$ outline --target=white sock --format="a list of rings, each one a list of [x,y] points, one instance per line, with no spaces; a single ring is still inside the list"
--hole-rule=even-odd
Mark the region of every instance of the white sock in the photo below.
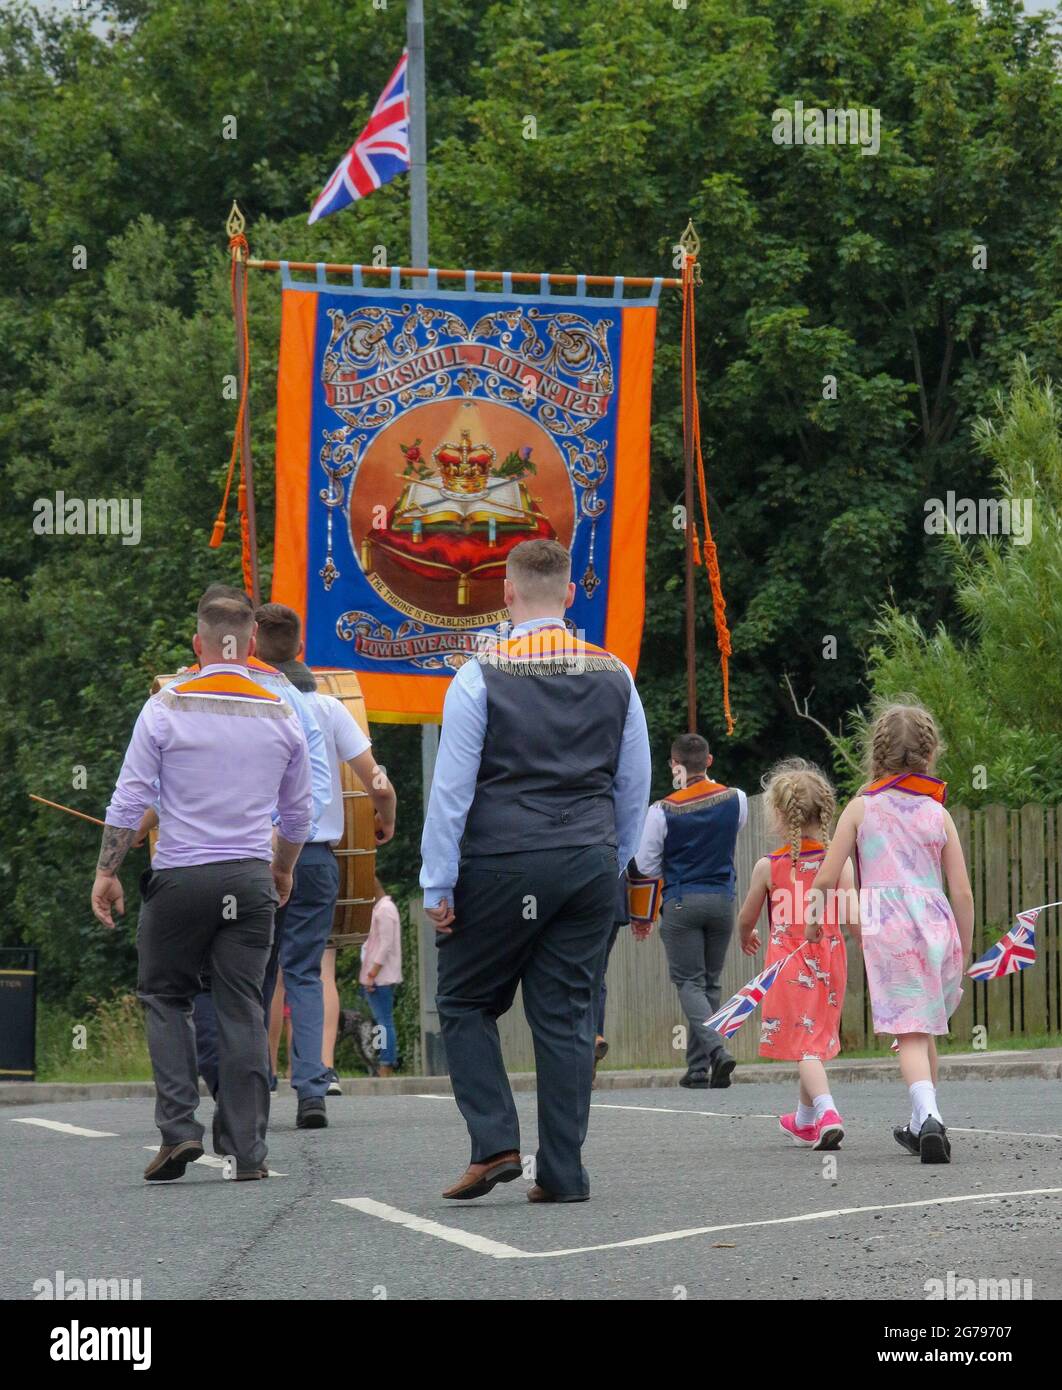
[[[814,1098],[813,1103],[815,1117],[820,1121],[828,1110],[837,1110],[832,1095],[828,1092]]]
[[[814,1124],[816,1117],[816,1112],[814,1106],[805,1106],[802,1101],[798,1101],[795,1119],[798,1126],[809,1127]]]
[[[942,1122],[942,1118],[937,1104],[936,1091],[933,1081],[923,1080],[910,1084],[909,1091],[912,1107],[910,1126],[911,1134],[917,1135],[927,1117],[931,1116]]]

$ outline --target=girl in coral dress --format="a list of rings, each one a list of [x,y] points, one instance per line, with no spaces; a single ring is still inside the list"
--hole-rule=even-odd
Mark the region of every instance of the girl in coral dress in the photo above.
[[[946,784],[932,775],[941,744],[932,714],[918,705],[896,704],[883,708],[871,727],[867,762],[871,781],[843,812],[834,840],[812,887],[827,891],[835,886],[848,855],[855,849],[859,868],[863,947],[875,1032],[896,1035],[901,1072],[909,1090],[912,1108],[910,1124],[893,1130],[898,1143],[926,1163],[949,1163],[950,1145],[936,1097],[937,1060],[934,1036],[948,1033],[948,1021],[961,1000],[964,965],[972,945],[973,899],[962,849],[951,817],[944,807]],[[814,941],[821,921],[812,904],[806,933]],[[951,900],[943,892],[942,868]]]
[[[806,942],[804,927],[808,891],[824,860],[836,804],[834,789],[819,768],[801,759],[790,759],[777,765],[764,780],[769,812],[784,846],[757,862],[739,918],[741,946],[745,954],[754,955],[761,945],[757,925],[765,900],[769,900],[770,939],[764,967],[791,956],[764,999],[759,1055],[799,1063],[799,1100],[796,1112],[780,1116],[780,1127],[798,1144],[816,1149],[838,1149],[845,1132],[829,1088],[824,1062],[838,1055],[841,1014],[847,978],[846,947],[839,923],[843,920],[852,932],[858,931],[854,876],[849,864],[840,873],[840,886],[850,891],[828,905],[822,937],[814,944]]]

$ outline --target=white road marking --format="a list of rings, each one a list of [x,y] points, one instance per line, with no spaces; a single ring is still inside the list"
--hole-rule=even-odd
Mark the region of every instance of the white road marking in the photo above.
[[[24,1117],[12,1118],[11,1122],[33,1125],[63,1133],[88,1138],[119,1137],[113,1133],[76,1126],[63,1122],[40,1118]]]
[[[757,1118],[762,1119],[777,1120],[778,1116],[774,1114],[740,1114],[724,1112],[713,1112],[681,1108],[670,1108],[655,1106],[624,1105],[600,1102],[591,1102],[592,1108],[606,1108],[616,1110],[629,1110],[704,1116],[716,1118],[741,1119]]]
[[[497,1258],[524,1258],[529,1252],[471,1233],[456,1229],[428,1219],[421,1218],[385,1203],[369,1198],[351,1198],[347,1199],[332,1199],[338,1203],[421,1233],[428,1234],[479,1253]]]
[[[200,1165],[223,1170],[226,1161],[216,1156],[204,1153],[196,1162]],[[275,1177],[288,1176],[285,1172],[269,1167],[269,1177]],[[144,1146],[146,1151],[155,1152],[159,1151],[160,1146],[156,1145]]]
[[[481,1254],[501,1259],[545,1259],[658,1244],[710,1234],[762,1227],[804,1223],[870,1213],[968,1203],[982,1203],[1025,1196],[1062,1195],[1062,1187],[1054,1187],[940,1197],[904,1202],[822,1210],[791,1216],[683,1229],[601,1244],[544,1251],[527,1251],[437,1223],[368,1198],[333,1199],[338,1203],[422,1233],[429,1234]]]
[[[418,1098],[436,1100],[452,1101],[454,1098],[452,1094],[420,1093],[410,1093],[411,1098]]]
[[[655,1106],[624,1105],[600,1102],[592,1102],[592,1108],[605,1108],[617,1110],[629,1110],[691,1115],[719,1118],[738,1119],[778,1119],[778,1115],[756,1114],[740,1114],[724,1112],[712,1112],[681,1108],[670,1108]],[[973,1133],[1005,1137],[1026,1137],[1062,1141],[1062,1135],[1058,1134],[999,1130],[964,1127],[948,1125],[948,1131],[952,1133]]]
[[[1010,1137],[1029,1137],[1062,1141],[1062,1135],[1038,1133],[1007,1131],[1002,1131],[991,1129],[970,1128],[947,1125],[948,1133],[974,1133]]]

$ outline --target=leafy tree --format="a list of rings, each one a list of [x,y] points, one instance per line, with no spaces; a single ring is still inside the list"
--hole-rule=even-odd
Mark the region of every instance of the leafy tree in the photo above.
[[[1005,0],[773,0],[697,0],[684,10],[637,0],[430,0],[427,25],[432,259],[438,265],[670,274],[675,239],[691,213],[703,240],[698,316],[700,391],[715,530],[734,633],[735,738],[718,748],[720,776],[752,787],[765,763],[787,751],[823,756],[824,740],[792,710],[784,675],[831,729],[860,696],[864,658],[883,598],[931,631],[959,616],[947,548],[925,537],[924,501],[947,490],[982,496],[990,475],[972,426],[1022,350],[1036,376],[1062,377],[1059,40],[1048,18]],[[240,575],[235,525],[218,553],[206,549],[236,416],[223,381],[235,369],[222,224],[234,197],[247,213],[253,253],[274,258],[409,261],[405,179],[311,228],[305,214],[342,150],[364,121],[402,45],[402,11],[326,0],[116,0],[57,18],[19,0],[0,11],[0,334],[0,617],[12,656],[0,669],[0,732],[8,775],[0,786],[0,880],[13,907],[0,933],[42,946],[47,990],[74,1000],[131,978],[129,931],[108,938],[93,925],[86,899],[94,832],[30,807],[29,790],[100,813],[150,676],[186,656],[191,605],[205,581]],[[685,722],[682,653],[682,538],[672,510],[682,499],[677,296],[662,301],[654,405],[647,625],[639,678],[657,754]],[[252,424],[265,586],[269,587],[278,284],[264,275],[251,277]],[[401,832],[381,856],[381,876],[396,893],[415,889],[421,771],[417,730],[381,725],[375,741],[401,792]],[[73,496],[141,498],[143,542],[34,535],[32,503],[61,489]],[[776,145],[771,114],[795,103],[880,110],[881,152],[865,157],[856,146]],[[720,733],[718,672],[706,583],[698,601],[701,726]],[[72,768],[86,768],[87,787],[71,791]]]
[[[960,533],[963,513],[939,542],[953,566],[956,595],[963,619],[961,636],[940,625],[928,632],[910,615],[890,605],[878,621],[869,656],[869,682],[876,700],[890,700],[912,693],[935,714],[946,746],[939,766],[952,799],[964,805],[1046,803],[1062,801],[1062,412],[1050,384],[1036,383],[1024,359],[1016,368],[1010,393],[997,395],[995,418],[978,420],[974,435],[992,467],[1003,509],[981,507],[985,518],[1005,518],[1007,532],[967,542]],[[851,767],[865,731],[866,715],[859,714],[854,733],[836,744],[841,759]]]

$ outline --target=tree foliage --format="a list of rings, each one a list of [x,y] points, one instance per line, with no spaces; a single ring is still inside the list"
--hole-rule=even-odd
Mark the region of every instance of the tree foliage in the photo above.
[[[891,700],[910,693],[927,705],[937,718],[945,746],[939,769],[954,800],[964,805],[1058,803],[1062,798],[1062,412],[1051,386],[1035,382],[1024,359],[1016,368],[1011,391],[996,397],[994,418],[978,420],[974,437],[991,462],[999,496],[1007,504],[1009,533],[967,541],[955,529],[939,540],[952,565],[963,628],[957,636],[941,625],[927,633],[914,617],[890,605],[877,623],[869,657],[869,681],[876,700]],[[854,733],[836,745],[843,760],[854,761],[865,731],[866,715],[856,713]],[[1009,521],[1015,508],[1032,521],[1029,534]]]
[[[923,501],[947,488],[978,497],[988,485],[990,462],[972,424],[1023,350],[1034,374],[1060,376],[1062,272],[1060,42],[1048,19],[999,0],[692,0],[685,10],[641,0],[428,0],[427,15],[431,260],[438,265],[668,275],[676,239],[691,214],[702,239],[703,286],[698,297],[699,384],[714,525],[734,636],[735,739],[722,740],[719,681],[706,582],[698,594],[700,725],[717,745],[719,776],[749,786],[779,753],[824,754],[825,740],[793,711],[784,675],[831,729],[863,695],[863,661],[883,599],[930,632],[958,617],[949,553],[924,535]],[[99,813],[107,801],[133,719],[152,675],[186,656],[193,599],[207,580],[240,574],[235,525],[218,553],[206,548],[236,418],[223,382],[235,369],[222,224],[234,197],[247,213],[253,254],[294,259],[409,262],[405,179],[311,228],[305,214],[351,135],[361,127],[403,44],[403,5],[381,9],[334,0],[117,0],[58,18],[17,0],[0,14],[0,477],[0,618],[12,653],[0,674],[6,777],[0,790],[5,937],[40,944],[49,990],[98,992],[130,974],[130,930],[107,938],[93,925],[86,900],[94,832],[29,804],[28,790]],[[661,305],[654,406],[647,626],[639,679],[661,768],[670,733],[685,726],[682,638],[682,538],[673,509],[682,499],[677,300]],[[279,286],[265,274],[251,279],[252,422],[265,579],[269,581]],[[32,502],[60,490],[82,497],[140,497],[143,541],[34,535]],[[417,877],[420,799],[417,731],[390,726],[376,730],[379,749],[400,788],[402,827],[380,870],[395,892],[412,891]],[[879,109],[881,150],[773,143],[772,111],[804,105]]]

